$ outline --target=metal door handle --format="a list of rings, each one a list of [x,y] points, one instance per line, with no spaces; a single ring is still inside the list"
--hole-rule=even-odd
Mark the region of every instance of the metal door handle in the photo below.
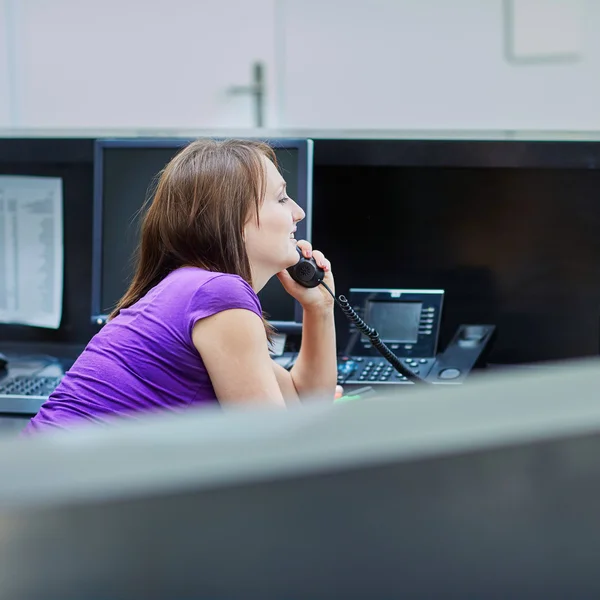
[[[254,103],[256,127],[261,128],[264,124],[264,109],[265,89],[264,64],[260,62],[255,62],[252,66],[252,81],[249,85],[243,86],[233,86],[228,91],[233,94],[251,94],[254,98]]]

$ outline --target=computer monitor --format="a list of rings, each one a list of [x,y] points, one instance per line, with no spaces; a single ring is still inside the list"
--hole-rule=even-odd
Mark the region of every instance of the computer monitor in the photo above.
[[[460,157],[467,167],[425,166],[421,156],[408,155],[418,166],[320,166],[315,186],[315,210],[313,216],[313,240],[332,262],[338,290],[365,288],[441,289],[445,290],[439,348],[444,349],[462,323],[496,324],[496,337],[488,358],[489,364],[505,365],[556,361],[600,354],[600,169],[548,168],[547,162],[525,167],[500,167],[498,156],[483,153],[480,160],[495,164],[489,167],[468,166],[469,157],[478,155],[474,145],[467,158]],[[341,348],[350,334],[345,317],[337,314],[337,338]],[[342,210],[334,203],[319,200],[332,197],[344,198],[347,204],[361,207],[356,210]],[[522,161],[540,151],[530,147],[514,160]],[[442,153],[440,161],[451,162],[453,145]]]
[[[94,171],[94,211],[92,303],[92,321],[99,325],[105,324],[108,315],[127,289],[135,268],[133,257],[139,240],[139,228],[143,205],[159,172],[192,139],[160,139],[100,139],[95,142]],[[287,183],[288,194],[305,210],[306,218],[298,223],[297,239],[311,239],[313,141],[308,139],[279,139],[266,140],[274,149],[280,169]],[[263,310],[273,326],[281,333],[298,333],[301,329],[302,307],[285,291],[277,278],[272,278],[259,294]]]

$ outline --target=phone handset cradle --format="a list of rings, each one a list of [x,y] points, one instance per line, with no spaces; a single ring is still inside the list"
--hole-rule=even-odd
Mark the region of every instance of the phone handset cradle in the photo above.
[[[309,259],[303,256],[301,250],[297,248],[300,258],[299,262],[287,269],[293,280],[305,287],[312,288],[321,285],[326,289],[349,320],[354,323],[358,330],[368,337],[373,347],[402,375],[414,383],[427,383],[426,381],[414,374],[411,370],[404,366],[396,356],[384,343],[375,329],[366,324],[350,305],[347,299],[342,294],[337,298],[330,288],[323,282],[324,270],[318,266],[313,258]]]

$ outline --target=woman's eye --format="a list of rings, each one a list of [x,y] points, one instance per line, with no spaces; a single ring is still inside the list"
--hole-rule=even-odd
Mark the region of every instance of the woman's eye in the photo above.
[[[288,201],[289,199],[289,197],[285,196],[279,200],[280,203],[284,203]]]

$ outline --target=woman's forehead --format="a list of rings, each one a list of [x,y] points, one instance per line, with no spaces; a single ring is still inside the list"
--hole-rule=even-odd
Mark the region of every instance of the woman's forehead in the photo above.
[[[265,157],[266,165],[266,171],[267,177],[268,187],[273,188],[273,190],[277,190],[285,185],[286,183],[278,170],[271,160]]]

